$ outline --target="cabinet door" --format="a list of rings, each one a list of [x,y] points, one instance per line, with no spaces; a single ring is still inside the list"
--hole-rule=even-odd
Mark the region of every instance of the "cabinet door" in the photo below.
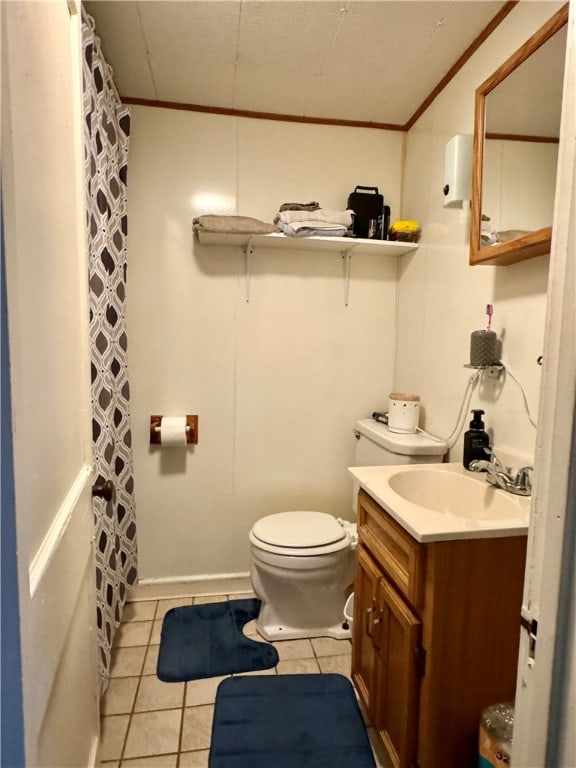
[[[407,768],[416,762],[419,688],[420,683],[421,623],[388,580],[383,576],[378,583],[377,609],[379,621],[374,628],[372,639],[378,654],[375,718],[373,722],[394,768]]]
[[[364,548],[360,546],[357,550],[356,565],[356,573],[354,593],[354,616],[352,662],[352,678],[361,701],[371,722],[374,722],[376,698],[376,678],[377,650],[373,642],[373,635],[376,628],[374,622],[378,620],[377,603],[379,591],[379,583],[382,573]]]

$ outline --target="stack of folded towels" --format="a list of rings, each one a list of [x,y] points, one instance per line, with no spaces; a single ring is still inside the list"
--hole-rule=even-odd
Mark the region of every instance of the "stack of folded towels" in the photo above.
[[[274,223],[285,235],[292,236],[304,237],[317,235],[324,236],[346,236],[352,234],[353,210],[339,211],[321,208],[317,202],[308,203],[285,203],[280,206],[279,212],[274,219]]]

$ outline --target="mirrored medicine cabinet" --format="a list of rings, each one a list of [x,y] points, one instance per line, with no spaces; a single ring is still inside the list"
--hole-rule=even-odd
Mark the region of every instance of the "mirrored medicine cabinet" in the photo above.
[[[566,4],[476,90],[473,157],[470,247],[470,264],[508,265],[550,252],[566,43],[568,8]]]

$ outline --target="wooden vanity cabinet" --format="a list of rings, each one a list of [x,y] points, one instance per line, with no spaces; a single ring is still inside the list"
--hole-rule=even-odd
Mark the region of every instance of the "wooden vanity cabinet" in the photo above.
[[[359,542],[357,556],[352,664],[352,678],[367,715],[392,766],[399,768],[459,768],[477,763],[478,724],[482,710],[490,704],[514,700],[526,545],[526,536],[418,543],[362,489],[359,494],[358,522]]]

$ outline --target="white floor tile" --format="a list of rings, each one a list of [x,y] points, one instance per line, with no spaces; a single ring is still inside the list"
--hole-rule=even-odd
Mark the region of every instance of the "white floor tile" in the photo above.
[[[158,679],[156,675],[149,675],[141,678],[134,709],[135,712],[139,712],[179,708],[183,706],[185,683],[166,683]]]
[[[186,687],[186,693],[185,706],[188,707],[200,705],[214,704],[216,696],[217,689],[220,682],[227,678],[225,675],[220,677],[216,677],[197,680],[187,682]]]
[[[153,620],[156,612],[157,600],[151,601],[139,601],[126,603],[122,615],[122,623],[136,621]]]
[[[152,621],[134,621],[120,625],[116,633],[114,641],[114,646],[118,648],[140,646],[147,646],[152,628]]]
[[[120,758],[122,754],[122,750],[130,718],[129,715],[115,715],[103,717],[101,721],[101,735],[98,756],[99,761],[112,760]]]
[[[272,643],[278,652],[280,660],[298,659],[305,658],[314,658],[314,653],[310,640],[306,639],[301,639],[297,640],[280,641]]]
[[[209,749],[210,745],[211,732],[214,709],[213,705],[187,707],[184,711],[184,715],[182,735],[182,743],[181,747],[182,751],[189,751]]]
[[[281,675],[286,674],[320,674],[320,669],[316,660],[316,659],[304,658],[306,659],[294,659],[282,661],[279,662],[276,668],[277,674]]]
[[[115,648],[112,655],[112,662],[110,672],[111,678],[116,677],[125,677],[138,675],[141,673],[145,655],[146,655],[146,647],[128,647],[126,648]]]
[[[179,768],[208,768],[209,750],[199,750],[201,751],[187,752],[182,752],[180,756]]]
[[[125,768],[176,768],[178,759],[178,753],[168,755],[150,756],[123,760],[121,765]],[[106,768],[106,766],[101,767]]]
[[[159,645],[161,641],[161,632],[163,623],[163,619],[155,620],[153,623],[152,629],[149,641],[150,645]]]
[[[157,606],[155,618],[157,620],[162,620],[167,611],[173,608],[192,605],[193,601],[193,597],[189,596],[187,597],[175,598],[171,599],[159,600]]]
[[[150,645],[147,650],[143,668],[142,673],[144,675],[149,675],[156,674],[157,668],[158,659],[159,651],[159,645]]]
[[[350,640],[340,640],[328,637],[320,637],[318,638],[312,638],[311,641],[314,651],[317,657],[323,657],[327,656],[351,654],[352,648]]]
[[[206,596],[199,596],[194,598],[194,605],[213,603],[222,602],[228,600],[227,595],[208,595]]]
[[[139,679],[138,677],[117,677],[110,679],[108,687],[102,700],[101,707],[102,715],[131,714]]]
[[[249,591],[245,592],[235,593],[228,595],[228,599],[232,600],[241,599],[246,599],[255,598],[256,596],[253,591]]]
[[[152,755],[169,754],[178,751],[181,720],[181,709],[140,713],[135,713],[132,717],[128,732],[124,754],[126,758]]]
[[[275,675],[276,673],[277,667],[267,669],[247,672],[239,673],[234,674],[234,677],[241,676],[248,676],[271,675]]]
[[[349,678],[351,677],[351,656],[347,654],[338,656],[319,657],[318,662],[322,673],[334,673],[343,675]]]
[[[260,637],[256,629],[256,620],[251,620],[244,625],[242,630],[245,636],[253,638],[258,640]]]
[[[184,605],[199,604],[252,597],[252,592],[234,595],[214,595],[129,603],[125,608],[122,625],[117,634],[119,646],[114,649],[110,684],[102,703],[102,738],[98,757],[102,768],[120,768],[132,768],[207,768],[215,698],[218,686],[224,677],[210,678],[182,683],[163,683],[156,676],[161,626],[166,610]],[[271,669],[240,674],[251,675],[339,673],[351,678],[351,643],[330,638],[314,638],[274,642],[280,658],[278,666]],[[378,768],[391,768],[377,749],[373,731],[368,729]],[[256,640],[264,640],[257,633],[254,620],[244,626],[244,634]]]

